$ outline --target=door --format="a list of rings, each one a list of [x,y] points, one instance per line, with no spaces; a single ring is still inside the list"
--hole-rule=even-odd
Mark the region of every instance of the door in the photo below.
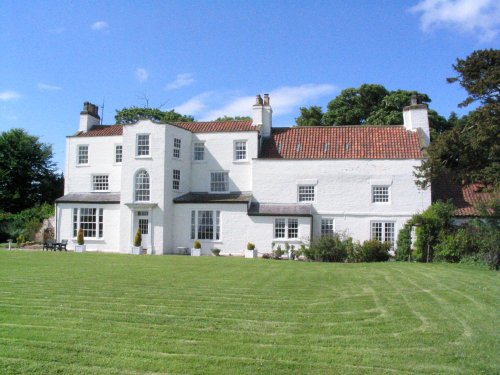
[[[137,211],[135,215],[134,232],[135,233],[139,227],[142,235],[142,247],[146,250],[150,248],[150,219],[148,211]]]

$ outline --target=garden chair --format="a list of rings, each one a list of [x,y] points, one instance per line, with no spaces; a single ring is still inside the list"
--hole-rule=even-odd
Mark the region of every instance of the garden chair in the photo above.
[[[42,251],[47,250],[54,250],[56,249],[54,240],[50,239],[48,239],[43,245]]]
[[[67,246],[68,240],[62,240],[61,243],[59,243],[58,247],[60,251],[65,250],[63,251],[67,251]]]

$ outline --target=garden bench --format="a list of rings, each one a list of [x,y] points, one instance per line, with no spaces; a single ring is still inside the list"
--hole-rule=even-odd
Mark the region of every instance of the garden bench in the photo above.
[[[56,250],[56,244],[53,240],[49,239],[50,240],[46,240],[43,244],[42,251],[47,250]]]

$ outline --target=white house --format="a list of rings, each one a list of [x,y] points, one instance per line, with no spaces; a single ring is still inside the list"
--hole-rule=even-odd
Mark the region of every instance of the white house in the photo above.
[[[430,190],[420,190],[414,183],[414,167],[420,165],[429,141],[429,126],[426,106],[415,101],[404,109],[404,126],[361,126],[272,128],[272,109],[267,95],[257,96],[253,111],[253,120],[243,121],[176,123],[161,124],[146,120],[127,125],[101,125],[96,106],[86,102],[80,116],[79,131],[66,139],[65,195],[56,201],[57,240],[68,239],[70,248],[75,245],[78,228],[83,228],[87,250],[129,253],[136,229],[141,228],[144,246],[149,254],[177,253],[181,247],[190,248],[195,239],[201,240],[203,253],[209,254],[211,248],[218,247],[225,253],[239,254],[243,252],[248,242],[253,242],[260,253],[270,251],[273,243],[299,244],[332,232],[343,232],[360,241],[373,238],[394,243],[398,231],[412,215],[427,208],[431,202]]]

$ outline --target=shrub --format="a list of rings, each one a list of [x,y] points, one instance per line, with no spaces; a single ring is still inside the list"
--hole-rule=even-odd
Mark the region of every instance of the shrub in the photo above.
[[[343,240],[340,235],[335,233],[335,234],[327,236],[320,237],[320,238],[312,242],[310,248],[305,250],[304,254],[307,259],[315,261],[328,262],[344,262],[347,258],[347,241]]]
[[[201,242],[199,240],[195,240],[193,244],[193,248],[197,249],[201,249]]]
[[[281,259],[281,257],[285,254],[284,250],[281,249],[281,245],[278,245],[277,248],[272,251],[273,258],[276,259]]]
[[[397,239],[397,243],[396,260],[406,261],[407,260],[411,260],[411,225],[407,224],[399,231]]]
[[[376,262],[385,261],[389,260],[389,251],[392,245],[388,242],[383,243],[377,240],[368,240],[364,241],[360,248],[360,257],[361,261],[366,262]]]
[[[24,236],[22,235],[18,235],[16,239],[17,245],[19,248],[23,246],[26,241]]]
[[[142,243],[142,235],[141,230],[139,227],[136,232],[134,237],[134,241],[133,243],[134,247],[140,247]]]
[[[84,243],[84,233],[82,228],[81,227],[78,231],[77,236],[77,244],[79,245],[83,245]]]
[[[220,256],[221,249],[217,248],[212,248],[211,253],[212,251],[212,254],[216,256]]]
[[[254,244],[250,242],[248,242],[247,246],[247,250],[254,250],[255,248],[255,244]]]
[[[269,253],[264,253],[263,255],[262,253],[262,258],[265,259],[271,259],[272,255]]]
[[[362,262],[362,247],[360,243],[359,242],[355,242],[350,238],[349,237],[346,241],[347,262],[352,263]]]

